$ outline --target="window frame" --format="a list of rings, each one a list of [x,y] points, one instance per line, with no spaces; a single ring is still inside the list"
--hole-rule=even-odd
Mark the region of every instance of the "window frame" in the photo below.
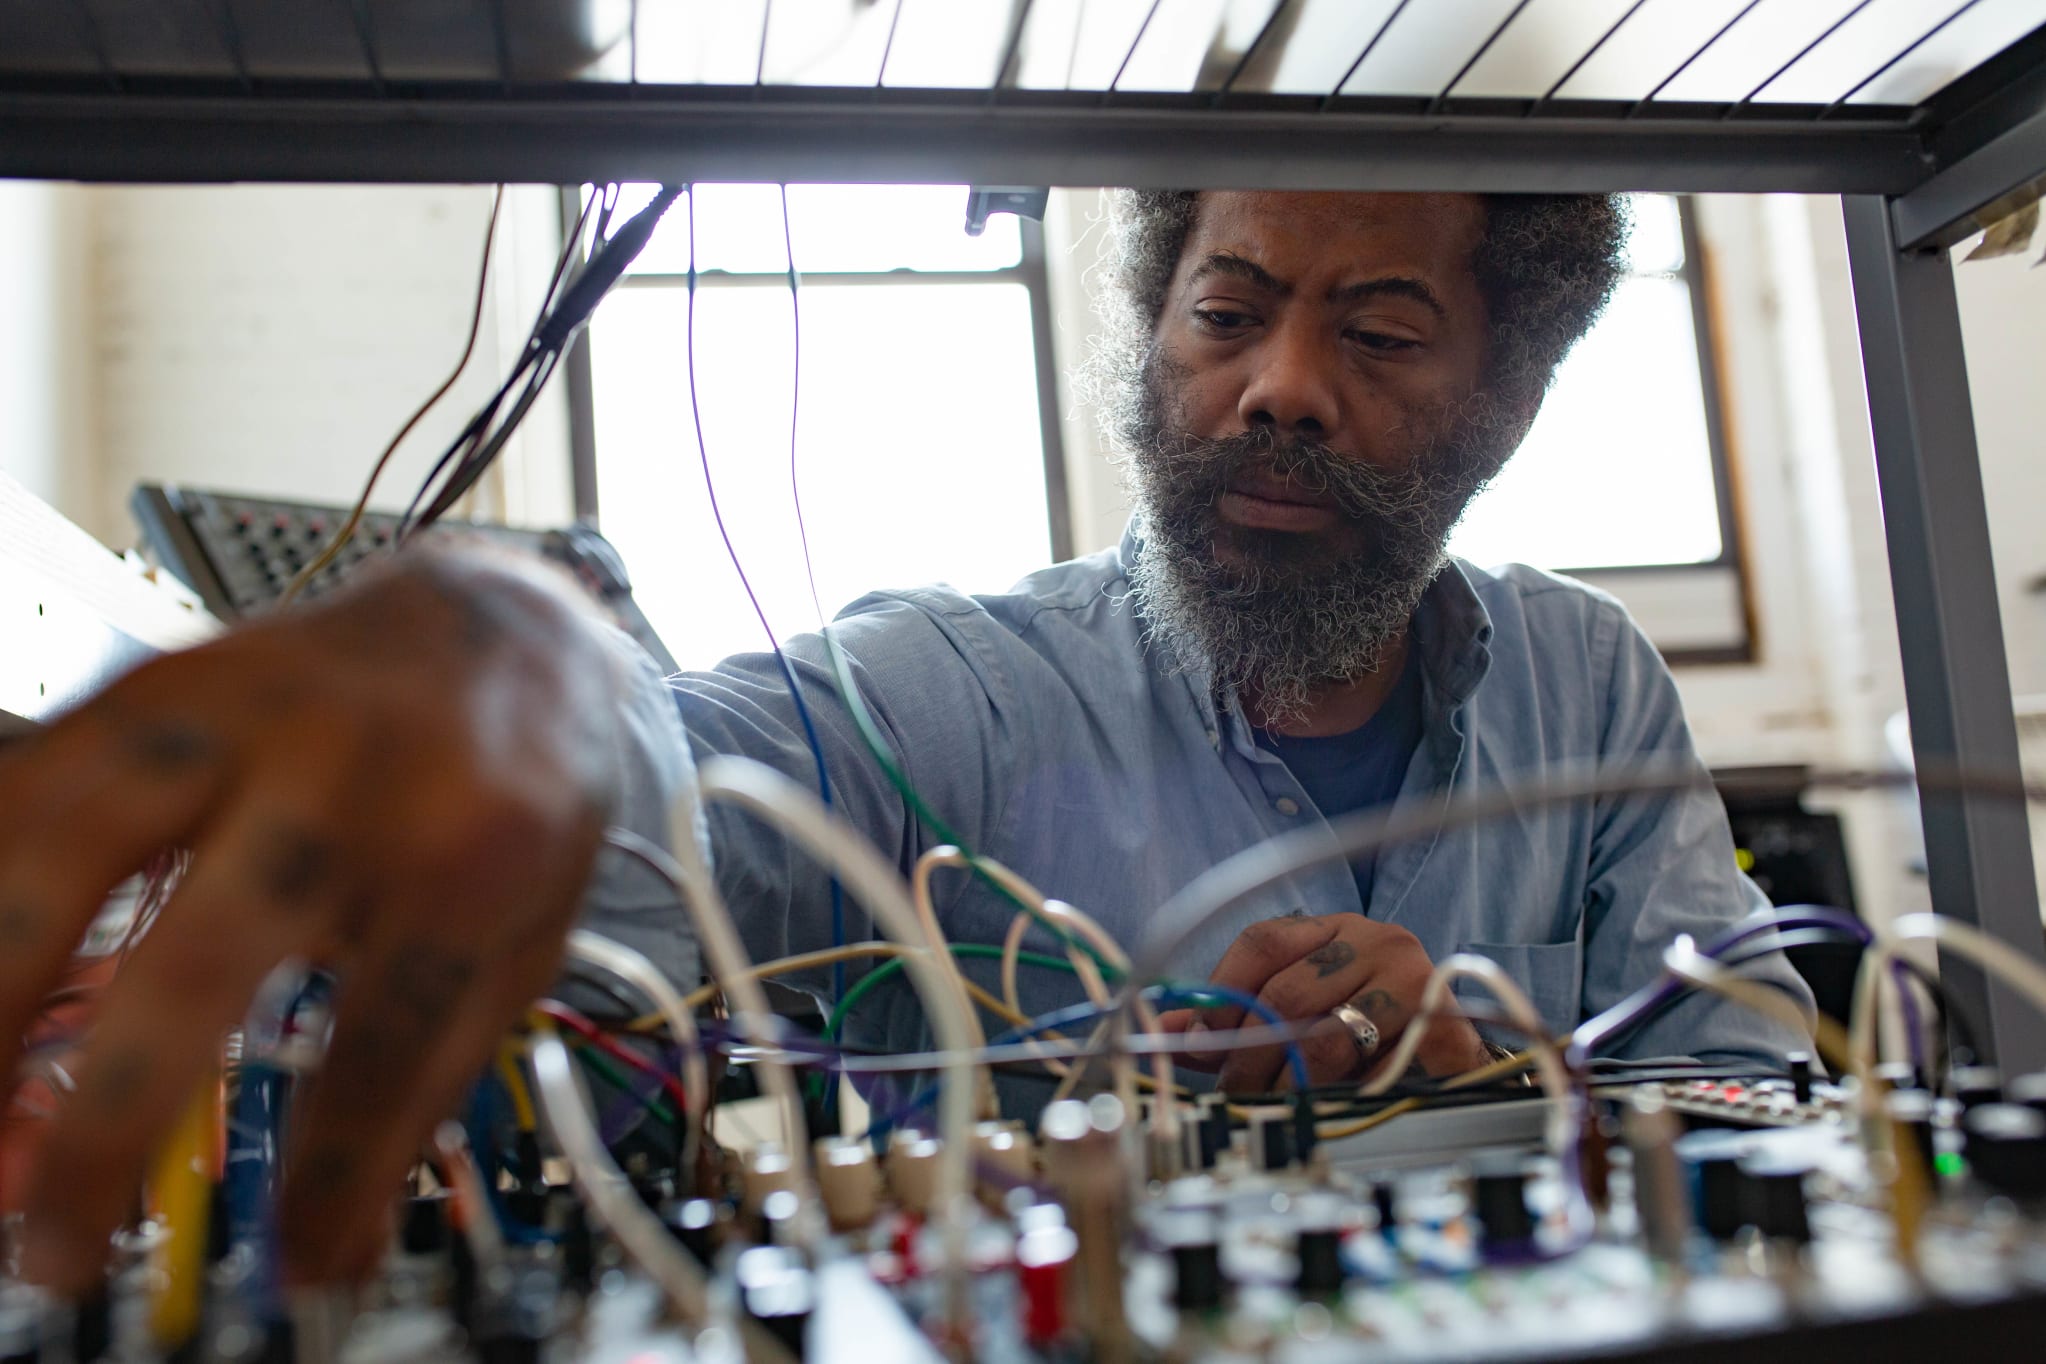
[[[1073,558],[1072,514],[1053,337],[1054,323],[1042,223],[1019,216],[1020,250],[1017,264],[989,270],[798,271],[802,286],[1021,285],[1028,297],[1045,488],[1050,563]],[[578,336],[564,360],[569,416],[573,507],[578,520],[601,529],[594,382],[588,330]],[[788,287],[785,273],[704,270],[696,275],[699,289]],[[618,282],[618,289],[686,287],[687,275],[630,271]],[[580,187],[565,187],[561,196],[562,232],[570,232],[581,210]]]
[[[1694,195],[1674,195],[1684,253],[1683,267],[1676,274],[1688,291],[1721,547],[1717,558],[1682,564],[1613,565],[1595,567],[1556,567],[1552,571],[1604,587],[1625,600],[1628,585],[1655,576],[1671,581],[1713,573],[1732,575],[1739,625],[1739,639],[1722,645],[1657,646],[1666,663],[1672,666],[1750,664],[1758,661],[1756,616],[1730,432],[1730,419],[1719,344],[1718,311],[1712,269],[1699,227]]]

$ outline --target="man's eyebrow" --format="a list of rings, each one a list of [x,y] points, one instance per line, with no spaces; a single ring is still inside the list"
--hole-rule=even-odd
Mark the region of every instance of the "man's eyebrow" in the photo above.
[[[1329,291],[1328,301],[1332,303],[1351,303],[1374,297],[1402,297],[1423,304],[1440,318],[1447,319],[1446,309],[1432,288],[1423,280],[1409,276],[1385,276],[1340,287]]]
[[[1290,286],[1250,259],[1228,251],[1211,253],[1194,270],[1188,278],[1189,285],[1196,283],[1210,275],[1219,274],[1234,276],[1270,293],[1282,295],[1292,292]]]

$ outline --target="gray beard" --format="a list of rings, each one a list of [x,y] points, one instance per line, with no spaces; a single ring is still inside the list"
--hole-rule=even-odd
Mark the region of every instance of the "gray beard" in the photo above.
[[[1415,434],[1403,460],[1391,468],[1340,455],[1316,441],[1284,441],[1267,426],[1223,439],[1203,439],[1174,428],[1168,386],[1181,377],[1154,352],[1144,367],[1140,394],[1118,415],[1125,471],[1135,497],[1140,546],[1127,578],[1165,665],[1185,672],[1207,666],[1218,689],[1255,690],[1261,724],[1281,727],[1305,717],[1318,690],[1378,671],[1445,562],[1445,541],[1471,500],[1503,465],[1523,433],[1485,421],[1481,402],[1468,411],[1409,413],[1405,428]],[[1266,470],[1313,494],[1328,494],[1342,516],[1336,530],[1313,534],[1251,529],[1222,522],[1215,502],[1232,481],[1250,468]]]

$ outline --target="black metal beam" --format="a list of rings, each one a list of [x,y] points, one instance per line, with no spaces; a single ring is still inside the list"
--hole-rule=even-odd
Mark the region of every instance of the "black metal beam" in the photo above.
[[[1890,205],[1878,196],[1853,196],[1844,201],[1849,254],[1914,751],[1921,770],[1965,771],[2016,785],[2021,779],[2018,742],[1952,269],[1944,251],[1904,251],[1894,234]],[[1920,800],[1933,910],[1975,925],[2033,961],[2046,959],[2025,805],[1985,794],[1922,790]],[[2046,1066],[2046,1031],[2023,999],[1963,962],[1944,956],[1941,979],[1972,1018],[1987,1020],[1992,1059],[2010,1074]]]
[[[1897,199],[1893,209],[1897,239],[1907,248],[1949,247],[1983,227],[1973,215],[1985,205],[2046,174],[2046,106],[1975,152],[1940,171],[1924,184]]]
[[[1936,170],[1925,183],[1900,198],[1894,208],[1895,235],[1905,249],[1953,245],[1980,227],[1972,217],[1979,208],[2046,173],[2046,30],[2039,31],[2006,51],[1933,101],[1926,145]]]
[[[381,97],[0,93],[0,176],[133,181],[535,182],[744,180],[1580,192],[1611,191],[1904,193],[1926,177],[1920,135],[1896,124],[1818,124],[1796,120],[1724,123],[1709,117],[1618,120],[1557,111],[1538,119],[1471,111],[1439,116],[1301,105],[1213,110],[1204,95],[1184,107],[1135,101],[1083,106],[1062,100],[987,101],[985,92],[891,92],[883,99],[753,90],[663,95],[638,86],[635,99],[554,94],[506,99],[483,92]]]

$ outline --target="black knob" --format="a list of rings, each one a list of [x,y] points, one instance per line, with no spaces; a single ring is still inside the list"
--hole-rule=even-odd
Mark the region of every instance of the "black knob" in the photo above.
[[[1747,1211],[1747,1221],[1768,1238],[1808,1244],[1812,1238],[1808,1220],[1803,1171],[1792,1170],[1744,1171],[1740,1172]]]
[[[1258,1168],[1265,1171],[1282,1171],[1294,1163],[1293,1132],[1289,1118],[1272,1117],[1254,1127]]]
[[[1797,1051],[1789,1054],[1786,1058],[1795,1101],[1800,1104],[1809,1104],[1813,1097],[1813,1058],[1809,1052]]]
[[[1992,1104],[2004,1102],[2004,1094],[2000,1072],[1992,1066],[1968,1066],[1954,1069],[1949,1078],[1952,1094],[1966,1110],[1986,1103]]]
[[[1197,1142],[1200,1168],[1211,1169],[1222,1154],[1230,1148],[1232,1133],[1232,1124],[1226,1106],[1216,1103],[1204,1112],[1198,1124]]]
[[[1297,1288],[1303,1298],[1328,1297],[1340,1292],[1345,1276],[1340,1253],[1340,1233],[1331,1229],[1301,1230],[1297,1243],[1298,1267]]]
[[[1314,1102],[1311,1095],[1302,1093],[1295,1096],[1292,1120],[1292,1142],[1296,1159],[1304,1163],[1313,1155],[1318,1145]]]
[[[1981,1104],[1966,1113],[1963,1120],[1964,1152],[1973,1175],[1991,1188],[2012,1197],[2026,1200],[2046,1198],[2046,1115],[2015,1104]]]
[[[549,1194],[549,1225],[558,1230],[562,1254],[562,1272],[564,1283],[578,1293],[588,1293],[594,1284],[595,1246],[593,1231],[584,1204],[572,1188],[557,1185]]]
[[[1500,1247],[1524,1245],[1533,1239],[1534,1222],[1526,1203],[1526,1174],[1518,1170],[1508,1172],[1480,1173],[1473,1178],[1473,1205],[1488,1243]]]
[[[1223,1305],[1225,1286],[1219,1263],[1218,1246],[1211,1241],[1173,1246],[1172,1253],[1175,1269],[1174,1305],[1181,1311],[1195,1312],[1219,1309]]]
[[[111,1296],[103,1286],[91,1296],[79,1302],[75,1309],[72,1333],[72,1352],[76,1364],[91,1364],[105,1356],[112,1342]]]
[[[526,1334],[487,1336],[474,1342],[481,1364],[540,1364],[545,1340]]]
[[[400,1244],[405,1253],[416,1255],[429,1255],[443,1253],[449,1245],[448,1197],[445,1193],[410,1197],[405,1205],[400,1228]]]
[[[715,1252],[715,1234],[718,1222],[717,1205],[710,1200],[698,1198],[671,1205],[663,1211],[663,1220],[681,1245],[708,1268]]]
[[[675,1189],[673,1181],[664,1174],[642,1174],[633,1174],[630,1180],[631,1186],[643,1205],[652,1211],[657,1212],[674,1197]]]
[[[1398,1226],[1396,1194],[1394,1187],[1389,1181],[1373,1184],[1371,1195],[1378,1220],[1378,1227],[1382,1235],[1390,1237]]]
[[[233,1228],[230,1222],[225,1180],[212,1184],[210,1195],[206,1237],[205,1260],[210,1265],[217,1265],[227,1257],[233,1245]]]
[[[545,1222],[548,1199],[548,1185],[538,1180],[524,1180],[505,1195],[505,1209],[513,1221],[528,1226],[540,1226]]]
[[[266,1328],[262,1349],[259,1358],[260,1364],[298,1364],[298,1353],[296,1348],[295,1325],[286,1317],[270,1322]]]
[[[1732,1240],[1745,1224],[1741,1176],[1736,1160],[1728,1155],[1700,1160],[1696,1164],[1697,1215],[1700,1227],[1716,1241]]]
[[[474,1324],[478,1306],[480,1273],[467,1236],[450,1237],[448,1244],[450,1279],[449,1308],[454,1320],[466,1330]]]

